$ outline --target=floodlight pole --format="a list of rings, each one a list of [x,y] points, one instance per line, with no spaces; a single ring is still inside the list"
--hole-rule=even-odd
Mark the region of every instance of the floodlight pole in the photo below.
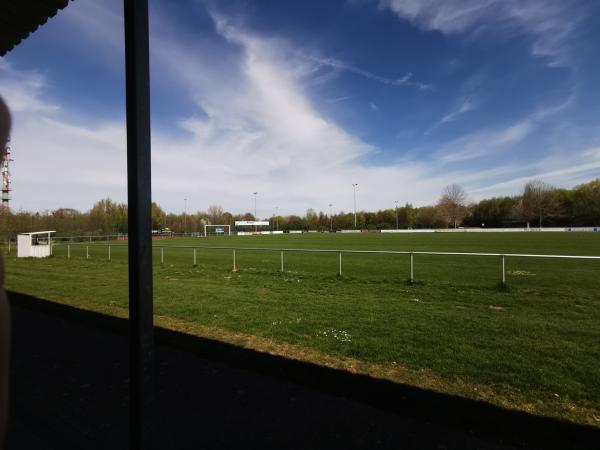
[[[354,189],[354,227],[356,230],[357,226],[357,221],[356,202],[356,187],[359,185],[356,183],[352,184],[352,185]]]
[[[130,449],[137,450],[149,448],[152,442],[151,433],[153,426],[151,419],[154,396],[154,347],[153,312],[151,214],[151,153],[150,130],[149,38],[148,23],[148,0],[124,0],[125,73],[126,89],[127,169],[128,199],[128,216],[129,324],[130,354]]]
[[[400,229],[399,228],[399,224],[398,209],[398,202],[396,199],[395,203],[396,221],[396,230]]]
[[[254,198],[254,220],[257,221],[257,196],[258,192],[253,192]],[[257,226],[255,223],[255,232],[257,232]]]
[[[187,226],[187,198],[184,198],[184,231],[183,235],[184,237],[186,236]]]

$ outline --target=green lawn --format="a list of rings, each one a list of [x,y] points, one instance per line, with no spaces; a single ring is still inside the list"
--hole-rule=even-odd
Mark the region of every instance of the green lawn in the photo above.
[[[408,284],[409,262],[408,255],[344,254],[342,278],[338,276],[338,253],[285,253],[285,273],[280,273],[280,252],[236,251],[237,272],[232,272],[232,250],[197,249],[197,265],[193,267],[193,249],[171,248],[176,245],[383,250],[442,251],[600,255],[600,233],[504,233],[368,234],[308,234],[298,235],[231,237],[155,241],[155,314],[202,326],[204,330],[220,330],[263,338],[298,357],[304,357],[299,348],[342,361],[357,361],[368,373],[533,412],[600,426],[600,295],[600,261],[509,258],[507,262],[508,291],[498,288],[502,270],[499,257],[415,256],[415,284]],[[89,246],[90,259],[85,259],[85,245],[71,245],[71,260],[66,259],[66,245],[56,246],[54,257],[42,260],[7,258],[7,286],[12,290],[97,311],[113,313],[127,309],[126,248],[114,242],[109,263],[106,244]],[[160,264],[160,247],[164,247],[165,264]]]

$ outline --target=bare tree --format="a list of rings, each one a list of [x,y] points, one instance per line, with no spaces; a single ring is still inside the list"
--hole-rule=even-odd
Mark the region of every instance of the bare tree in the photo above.
[[[224,214],[224,211],[222,207],[218,205],[210,205],[206,214],[209,224],[221,224],[222,219]]]
[[[538,218],[539,227],[542,228],[543,219],[555,211],[557,207],[554,187],[540,180],[533,180],[525,184],[522,196],[521,207],[521,213],[524,220],[529,224],[534,218]]]
[[[456,228],[468,214],[467,203],[467,195],[461,185],[453,184],[445,187],[442,191],[442,195],[439,201],[438,206],[439,211],[449,224]]]

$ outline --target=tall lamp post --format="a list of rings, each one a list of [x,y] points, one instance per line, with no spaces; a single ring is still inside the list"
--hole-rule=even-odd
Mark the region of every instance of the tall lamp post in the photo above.
[[[332,222],[333,218],[332,209],[333,204],[330,203],[329,205],[330,213],[330,232],[332,232]]]
[[[258,192],[253,192],[254,198],[254,219],[256,222],[257,218],[257,196]],[[255,233],[257,230],[257,226],[255,223]]]
[[[184,198],[184,237],[186,236],[187,226],[187,198]]]
[[[354,227],[356,230],[357,226],[357,221],[356,202],[356,189],[358,185],[357,183],[353,183],[352,185],[354,190],[353,192],[354,196]]]
[[[399,225],[398,208],[398,202],[396,199],[395,203],[396,221],[396,228],[397,230],[399,229]]]

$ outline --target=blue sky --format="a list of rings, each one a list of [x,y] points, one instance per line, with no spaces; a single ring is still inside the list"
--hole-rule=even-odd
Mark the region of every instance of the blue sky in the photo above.
[[[449,0],[231,1],[176,1],[150,1],[153,170],[153,198],[170,211],[181,211],[187,197],[189,211],[202,210],[215,203],[232,212],[253,211],[253,192],[258,191],[258,211],[261,218],[270,216],[277,206],[281,214],[304,213],[307,208],[328,211],[331,202],[337,211],[352,209],[352,183],[358,183],[358,208],[371,210],[394,207],[394,200],[421,205],[436,202],[444,185],[461,183],[472,200],[519,193],[525,182],[535,177],[560,187],[570,187],[600,176],[600,66],[595,50],[600,39],[600,7],[596,1]],[[67,206],[85,210],[94,201],[107,195],[118,201],[126,200],[122,2],[76,0],[0,61],[0,91],[13,111],[13,208],[41,210]]]

